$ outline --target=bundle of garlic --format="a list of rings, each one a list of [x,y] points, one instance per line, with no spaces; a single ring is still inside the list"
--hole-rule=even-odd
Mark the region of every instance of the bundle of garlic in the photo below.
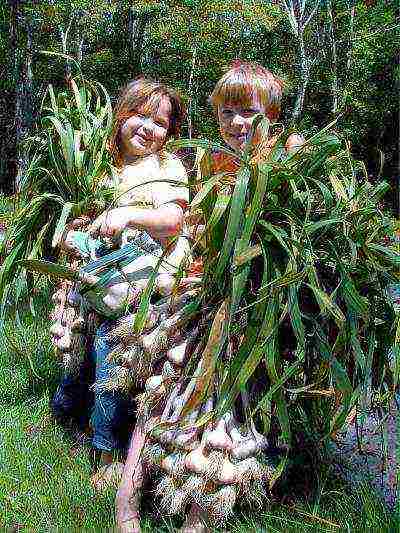
[[[97,316],[83,305],[80,298],[75,289],[75,284],[68,281],[63,281],[58,284],[57,289],[52,297],[54,307],[49,317],[53,322],[49,330],[57,359],[61,361],[64,368],[68,373],[73,373],[77,371],[85,356],[87,341],[88,336],[93,335],[98,324],[98,320]]]
[[[171,429],[154,429],[143,453],[143,458],[146,463],[158,471],[159,477],[156,493],[160,498],[160,505],[164,513],[171,515],[184,511],[188,504],[194,503],[216,523],[223,523],[232,513],[238,498],[260,507],[267,499],[267,485],[275,470],[262,453],[268,448],[268,441],[257,432],[252,421],[241,426],[230,411],[217,420],[200,427],[200,418],[205,418],[210,415],[213,408],[213,401],[210,397],[200,408],[193,411],[177,426],[184,408],[194,390],[195,378],[184,389],[182,379],[170,390],[160,421],[160,428],[167,426]]]
[[[158,304],[150,305],[141,333],[137,335],[134,328],[136,313],[130,314],[118,320],[113,328],[108,332],[107,341],[114,347],[109,356],[109,360],[118,364],[110,373],[109,380],[102,386],[108,390],[124,389],[128,392],[132,385],[141,386],[145,385],[145,390],[141,397],[136,399],[140,407],[147,402],[150,406],[153,401],[152,396],[160,396],[160,391],[166,392],[166,387],[171,381],[179,377],[181,368],[187,358],[191,343],[196,336],[196,327],[191,331],[183,333],[184,327],[193,317],[193,313],[188,307],[198,291],[188,291],[181,295],[164,297]],[[162,373],[156,374],[156,367]]]

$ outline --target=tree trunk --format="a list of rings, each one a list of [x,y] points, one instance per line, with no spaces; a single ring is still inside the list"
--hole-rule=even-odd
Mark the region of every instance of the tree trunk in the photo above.
[[[17,173],[15,181],[15,188],[17,192],[21,189],[29,163],[27,149],[24,145],[33,123],[33,83],[32,66],[33,48],[32,29],[28,21],[25,28],[26,32],[26,45],[25,49],[19,48],[18,52],[19,58],[18,65],[16,65],[16,73],[18,69],[16,80],[15,103],[15,129],[17,152]],[[20,23],[18,28],[22,29],[22,24]]]
[[[329,23],[329,32],[331,45],[332,61],[332,83],[331,87],[332,93],[332,113],[336,115],[338,108],[338,76],[337,53],[336,42],[335,38],[334,25],[331,0],[327,0],[327,11]]]
[[[141,73],[142,54],[145,31],[147,25],[151,17],[148,13],[142,14],[135,13],[135,12],[131,7],[128,14],[128,37],[129,55],[133,71],[137,74]]]
[[[300,117],[303,110],[306,91],[309,81],[309,62],[307,57],[305,48],[303,31],[299,29],[298,40],[299,49],[300,71],[300,85],[297,96],[292,116],[292,120],[297,121]]]
[[[355,7],[355,3],[354,0],[350,0],[349,4],[350,12],[350,18],[349,39],[349,45],[347,53],[347,70],[350,70],[352,59],[353,44],[354,32]]]
[[[192,59],[191,68],[188,85],[188,90],[189,100],[187,117],[188,125],[188,133],[189,139],[192,139],[193,133],[193,102],[194,98],[193,89],[193,85],[194,75],[196,67],[197,51],[197,47],[194,47],[192,55]]]
[[[28,165],[28,155],[27,150],[24,144],[33,122],[33,78],[32,69],[33,47],[32,28],[30,23],[24,17],[22,10],[23,4],[21,0],[9,0],[10,24],[9,38],[10,44],[10,55],[13,69],[12,92],[12,106],[10,113],[14,118],[14,127],[13,136],[14,154],[11,156],[15,163],[14,173],[14,189],[17,193],[21,188]]]

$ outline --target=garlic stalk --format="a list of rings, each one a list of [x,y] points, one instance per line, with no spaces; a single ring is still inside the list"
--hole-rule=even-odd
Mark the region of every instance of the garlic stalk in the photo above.
[[[161,421],[165,421],[169,418],[174,402],[178,396],[180,391],[181,384],[179,382],[174,388],[171,392],[167,399],[163,412],[161,416]]]
[[[200,444],[197,438],[199,432],[199,428],[193,426],[197,419],[199,414],[199,410],[195,410],[187,417],[185,421],[185,425],[188,426],[186,429],[177,428],[173,436],[170,441],[171,444],[178,448],[182,449],[186,451],[192,451]]]
[[[192,378],[186,388],[183,394],[177,398],[174,405],[175,409],[170,420],[171,422],[176,423],[179,419],[183,410],[184,406],[186,405],[190,398],[195,388],[197,380],[200,374],[202,366],[202,360],[201,358]]]

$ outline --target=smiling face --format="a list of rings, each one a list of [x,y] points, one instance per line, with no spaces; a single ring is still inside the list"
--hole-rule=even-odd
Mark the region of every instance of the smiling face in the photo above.
[[[160,151],[165,143],[169,128],[172,109],[170,99],[166,96],[158,97],[154,96],[138,108],[131,117],[122,123],[120,130],[121,149],[126,163],[139,157],[143,157]]]
[[[264,105],[260,103],[257,95],[253,94],[245,104],[239,103],[221,103],[217,105],[217,110],[220,132],[223,139],[230,147],[238,151],[243,151],[246,142],[251,129],[252,123],[256,115],[260,113],[266,114]]]

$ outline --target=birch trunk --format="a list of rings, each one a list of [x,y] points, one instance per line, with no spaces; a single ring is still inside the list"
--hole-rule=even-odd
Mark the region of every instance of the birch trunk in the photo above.
[[[129,9],[128,16],[128,37],[129,55],[131,59],[133,70],[137,73],[141,73],[142,53],[146,27],[152,15],[148,13],[141,14],[135,13],[134,9]]]
[[[299,50],[300,70],[300,84],[292,116],[292,120],[294,121],[298,120],[302,113],[304,105],[305,96],[307,88],[309,81],[309,68],[308,59],[306,53],[303,35],[304,34],[299,32],[298,39]]]
[[[350,19],[349,40],[349,45],[347,55],[347,70],[350,70],[351,66],[352,58],[353,44],[354,34],[354,30],[355,8],[355,4],[354,0],[350,0],[349,4],[350,10]]]
[[[188,85],[189,102],[188,107],[188,131],[189,139],[192,139],[193,133],[193,123],[192,119],[193,119],[192,115],[193,111],[193,83],[197,57],[197,46],[193,50],[191,68]]]

